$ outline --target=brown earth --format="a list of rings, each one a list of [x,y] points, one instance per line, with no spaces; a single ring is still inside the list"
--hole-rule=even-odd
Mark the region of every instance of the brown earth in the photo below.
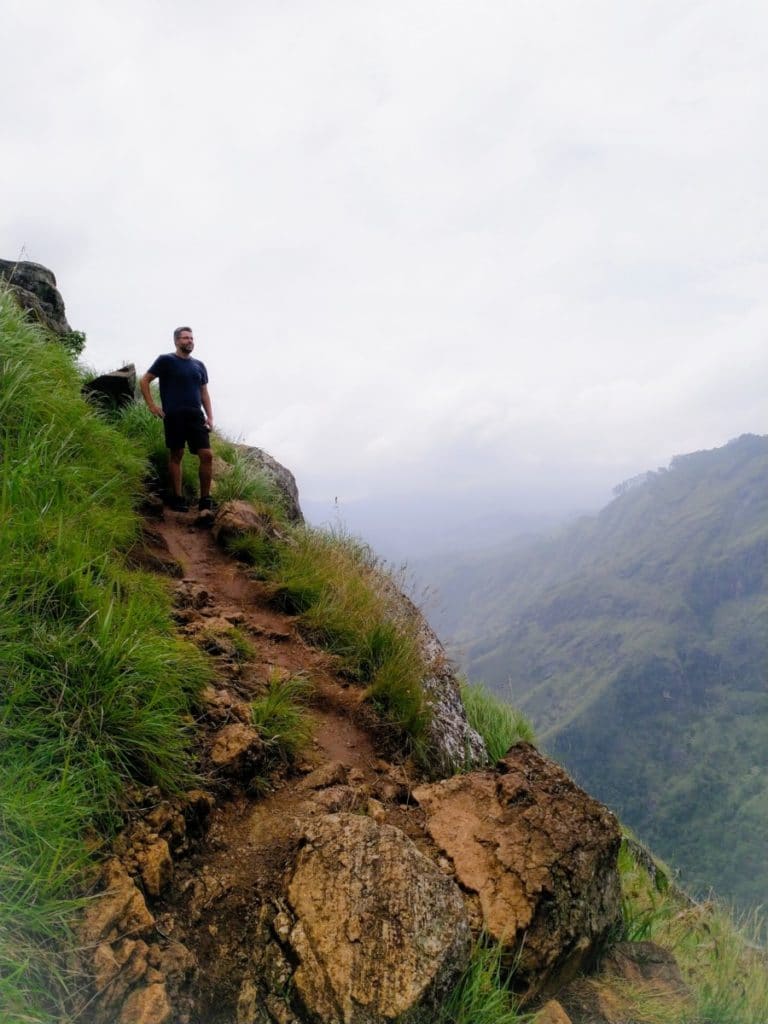
[[[276,609],[270,588],[216,546],[211,515],[171,514],[148,525],[133,554],[133,562],[164,574],[174,590],[178,631],[209,654],[214,674],[194,710],[201,787],[169,800],[156,790],[134,790],[125,803],[126,824],[104,869],[100,893],[85,912],[81,940],[92,985],[78,1019],[99,1024],[284,1024],[299,1020],[349,1024],[382,1024],[415,1008],[428,1015],[468,962],[470,933],[500,937],[517,967],[515,989],[523,999],[539,1001],[593,962],[620,913],[615,863],[620,831],[612,815],[575,786],[561,769],[527,745],[517,745],[495,766],[433,783],[406,757],[334,657],[312,646],[301,634],[300,620]],[[253,726],[251,705],[274,681],[298,676],[308,682],[311,740],[291,759]]]
[[[140,1019],[152,1024],[235,1021],[256,950],[270,949],[269,933],[274,933],[274,898],[309,820],[338,811],[363,811],[380,824],[394,824],[434,858],[424,835],[423,814],[410,799],[412,764],[383,759],[392,741],[363,700],[363,691],[340,672],[336,659],[304,641],[295,618],[274,609],[269,588],[217,547],[210,530],[197,526],[194,514],[171,514],[147,526],[143,543],[134,553],[134,562],[176,578],[176,615],[180,630],[210,653],[215,669],[214,680],[204,691],[197,718],[204,800],[198,795],[170,806],[155,791],[137,792],[115,852],[139,885],[130,896],[114,883],[115,867],[104,883],[118,894],[117,909],[101,899],[96,922],[84,925],[90,946],[107,965],[82,1017],[87,1021]],[[264,693],[270,676],[288,677],[299,674],[311,681],[312,740],[294,763],[270,761],[250,724],[249,703]],[[102,919],[142,893],[146,904],[140,927],[125,926],[131,937],[102,928]],[[124,944],[137,938],[141,959],[131,945],[130,977],[126,978]],[[163,971],[169,949],[183,961],[180,969]],[[234,626],[251,650],[245,657],[232,642]],[[205,800],[213,808],[207,816],[196,811]],[[196,817],[207,819],[202,830],[189,823]],[[278,962],[259,970],[280,970]],[[275,961],[283,956],[272,943]]]

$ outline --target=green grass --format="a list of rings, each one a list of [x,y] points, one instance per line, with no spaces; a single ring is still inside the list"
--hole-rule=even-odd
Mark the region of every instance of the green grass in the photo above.
[[[282,540],[254,532],[228,542],[229,551],[252,565],[256,574],[272,584],[275,602],[287,612],[299,615],[306,638],[337,656],[343,671],[366,687],[366,696],[383,716],[417,751],[430,716],[422,685],[426,670],[416,634],[416,624],[394,598],[395,585],[366,544],[348,535],[303,526],[284,528]]]
[[[191,697],[207,673],[202,655],[175,637],[168,595],[152,576],[127,570],[122,556],[139,532],[134,509],[147,468],[141,445],[125,437],[80,397],[80,377],[69,352],[26,321],[10,297],[0,291],[0,661],[4,667],[0,703],[0,1005],[10,1020],[48,1021],[65,1019],[70,978],[61,954],[68,942],[68,926],[78,905],[75,895],[89,859],[84,839],[109,832],[118,822],[118,800],[127,781],[142,781],[172,790],[189,781],[186,723]]]
[[[168,450],[165,443],[163,423],[161,419],[152,415],[143,401],[129,404],[114,414],[114,424],[124,436],[133,441],[148,461],[148,478],[154,488],[167,491],[171,488],[168,470]],[[199,488],[198,477],[198,460],[187,453],[182,462],[182,487],[185,494],[189,496],[196,495]]]
[[[219,461],[213,483],[213,496],[218,503],[234,500],[242,500],[267,508],[278,521],[286,519],[283,498],[278,488],[268,475],[252,462],[231,442],[214,432],[211,436],[211,448]],[[138,445],[149,461],[151,482],[159,489],[169,489],[168,452],[165,444],[162,420],[152,415],[143,402],[135,402],[114,413],[114,423],[122,433]],[[185,494],[192,496],[198,493],[198,463],[195,457],[187,453],[182,463],[182,483]]]
[[[429,713],[422,686],[426,670],[416,634],[416,626],[393,598],[393,582],[380,567],[369,547],[355,538],[307,527],[292,529],[286,541],[273,545],[265,574],[274,585],[277,599],[285,609],[300,615],[304,631],[310,640],[336,655],[346,673],[366,686],[367,696],[385,718],[412,741],[418,743],[425,730]]]
[[[535,736],[533,727],[523,714],[490,692],[484,685],[477,683],[464,683],[461,687],[461,694],[469,723],[482,737],[492,761],[502,758],[515,743],[522,742],[535,743]]]
[[[497,945],[488,945],[480,940],[474,947],[469,965],[448,998],[438,1011],[438,1024],[528,1024],[534,1015],[522,1013],[511,989],[512,975],[502,965],[502,948]]]
[[[619,859],[626,938],[652,940],[672,951],[693,994],[694,1009],[676,1019],[679,1024],[764,1024],[768,1019],[768,951],[764,946],[765,924],[758,912],[736,916],[726,907],[714,901],[694,903],[672,888],[658,885],[637,862],[625,843]]]
[[[214,481],[213,493],[216,500],[221,503],[233,500],[242,500],[258,506],[268,507],[278,519],[285,520],[285,515],[283,498],[275,484],[266,473],[257,467],[230,443],[216,440],[214,449],[227,467]]]
[[[255,648],[243,630],[234,625],[227,635],[234,648],[236,660],[241,663],[247,661],[253,657],[255,652]]]
[[[278,556],[275,543],[272,538],[261,533],[253,532],[232,537],[227,539],[226,547],[229,553],[236,558],[249,564],[252,568],[254,575],[264,579],[268,578],[269,572],[274,566]],[[266,514],[267,509],[259,509]]]
[[[297,675],[284,680],[274,674],[269,679],[266,693],[252,703],[252,721],[264,741],[269,745],[276,756],[282,760],[292,760],[299,751],[311,739],[311,718],[306,709],[306,703],[313,691],[312,684],[305,676]]]

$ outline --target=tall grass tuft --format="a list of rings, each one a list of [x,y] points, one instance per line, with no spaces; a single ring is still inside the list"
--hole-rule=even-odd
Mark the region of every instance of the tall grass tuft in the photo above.
[[[469,723],[481,736],[484,740],[491,759],[495,761],[503,757],[514,744],[521,742],[535,743],[535,736],[533,727],[523,714],[491,693],[482,683],[464,683],[461,687],[461,694]]]
[[[283,498],[275,484],[267,474],[252,463],[231,443],[216,440],[214,449],[219,454],[224,467],[218,474],[214,482],[214,496],[217,501],[243,500],[258,506],[268,507],[279,520],[286,520]]]
[[[175,639],[167,595],[150,576],[128,571],[121,555],[136,537],[139,525],[133,510],[147,467],[141,445],[126,438],[80,397],[80,377],[69,352],[25,319],[10,296],[0,291],[0,662],[4,666],[0,697],[0,1006],[11,1008],[9,1019],[43,1021],[64,1019],[69,979],[60,955],[77,902],[73,895],[88,861],[84,840],[96,828],[106,834],[117,822],[117,801],[126,781],[143,780],[172,790],[190,779],[185,724],[191,696],[207,674],[196,648]]]
[[[416,634],[415,623],[393,602],[391,581],[380,567],[369,547],[360,541],[344,534],[302,527],[293,530],[287,541],[271,546],[269,564],[261,568],[274,585],[277,598],[287,610],[299,614],[305,631],[311,640],[338,656],[345,671],[366,686],[368,697],[395,727],[414,741],[419,741],[426,727],[429,713],[422,685],[426,670]]]
[[[291,760],[311,737],[311,718],[306,709],[306,704],[313,691],[312,684],[306,677],[299,675],[284,679],[274,674],[269,679],[266,693],[252,703],[252,721],[262,738],[282,760]]]
[[[170,490],[170,481],[168,467],[168,451],[166,447],[162,420],[154,416],[143,402],[134,402],[119,410],[114,418],[115,425],[121,433],[135,443],[148,461],[149,478],[156,489]],[[198,491],[198,475],[197,460],[187,455],[182,462],[182,488],[185,494],[192,495]]]
[[[511,974],[502,967],[502,948],[497,945],[487,945],[481,941],[475,945],[469,965],[446,1001],[440,1008],[438,1015],[439,1024],[527,1024],[533,1020],[533,1014],[522,1014],[511,988]]]
[[[725,907],[715,902],[695,903],[670,886],[658,888],[625,844],[619,858],[626,936],[652,940],[673,951],[693,995],[694,1008],[689,1016],[682,1019],[691,1024],[764,1024],[768,1019],[768,951],[764,945],[765,925],[758,911],[739,918]]]

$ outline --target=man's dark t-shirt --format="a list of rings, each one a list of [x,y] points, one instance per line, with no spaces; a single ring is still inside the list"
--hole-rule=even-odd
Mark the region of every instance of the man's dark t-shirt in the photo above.
[[[148,373],[159,379],[160,394],[163,411],[167,414],[182,411],[200,411],[202,403],[200,388],[208,383],[208,376],[204,363],[192,357],[185,359],[171,353],[159,356],[149,369]]]

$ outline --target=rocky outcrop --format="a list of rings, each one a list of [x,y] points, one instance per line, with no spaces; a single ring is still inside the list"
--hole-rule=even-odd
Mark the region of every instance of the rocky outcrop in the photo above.
[[[54,274],[44,266],[32,262],[0,260],[0,278],[6,282],[22,308],[32,313],[34,318],[49,330],[60,336],[69,335],[72,330],[66,319],[64,302],[57,288]]]
[[[694,1020],[694,1007],[691,993],[684,981],[678,965],[673,955],[655,943],[647,942],[621,942],[612,948],[602,964],[599,976],[578,978],[558,994],[558,1002],[564,1015],[564,1024],[624,1024],[630,1018],[634,1019],[633,998],[639,994],[648,1016],[643,1019],[659,1020],[661,1014],[668,1020]]]
[[[466,892],[477,894],[484,931],[508,949],[510,964],[515,963],[516,988],[528,999],[550,991],[589,965],[620,916],[619,878],[615,863],[621,838],[616,818],[603,806],[579,789],[560,767],[527,744],[517,744],[493,771],[478,772],[415,788],[414,795],[427,815],[426,828],[436,844],[453,862],[456,878]]]
[[[429,751],[429,759],[436,777],[447,775],[457,770],[487,765],[489,758],[483,739],[469,724],[461,697],[455,670],[437,636],[427,622],[422,612],[402,594],[400,599],[410,605],[409,613],[415,622],[420,650],[427,670],[422,683],[431,711],[425,738]]]
[[[255,534],[272,540],[278,534],[273,519],[267,515],[261,513],[248,502],[240,500],[233,500],[223,504],[216,512],[212,528],[213,536],[221,546],[226,548],[229,541],[244,536]]]
[[[573,1023],[557,1000],[549,1000],[539,1011],[533,1019],[532,1024],[573,1024]]]
[[[283,500],[283,504],[288,520],[295,523],[304,523],[304,518],[300,507],[298,488],[293,474],[264,450],[256,447],[239,444],[235,446],[243,457],[264,473],[271,482],[275,484]]]
[[[173,1007],[179,1010],[190,1002],[182,993],[197,972],[197,959],[190,950],[159,927],[156,915],[149,907],[168,889],[174,874],[173,859],[189,851],[189,837],[198,835],[215,801],[205,791],[193,790],[171,801],[160,799],[159,790],[136,790],[134,797],[146,806],[126,827],[113,842],[114,855],[103,864],[98,892],[90,898],[80,923],[76,972],[90,976],[91,991],[84,990],[75,1017],[93,1024],[166,1024],[173,1017]]]
[[[99,376],[83,385],[82,393],[103,407],[111,408],[128,406],[135,398],[136,390],[136,371],[135,366],[132,362],[119,369]]]
[[[469,960],[471,943],[485,934],[503,943],[503,962],[529,1006],[537,1005],[589,964],[618,913],[615,819],[532,747],[518,744],[499,764],[433,784],[411,759],[391,763],[359,690],[274,607],[272,593],[208,542],[208,535],[164,520],[156,528],[182,558],[197,550],[176,588],[176,621],[182,633],[209,654],[215,672],[193,701],[200,769],[219,797],[207,833],[190,841],[190,826],[211,807],[212,798],[197,792],[179,803],[145,792],[114,845],[121,875],[118,904],[92,933],[94,991],[89,1009],[92,1024],[218,1020],[242,1024],[375,1024],[433,1016]],[[472,740],[453,671],[438,640],[392,580],[381,583],[393,613],[417,634],[426,668],[424,683],[434,714],[429,748],[438,773],[488,759],[480,738]],[[252,706],[274,678],[289,678],[298,671],[310,674],[314,686],[305,710],[314,717],[314,736],[290,762],[274,759],[252,722]],[[247,506],[231,503],[216,512],[218,537],[276,528]],[[546,1024],[569,1024],[567,1009],[552,1002]]]
[[[84,915],[80,930],[83,947],[88,951],[88,966],[97,995],[89,1010],[97,1022],[117,1020],[121,1024],[142,1020],[147,1024],[166,1024],[172,1012],[163,976],[151,963],[151,948],[145,939],[150,937],[156,920],[147,908],[143,895],[120,861],[114,858],[104,865],[102,876],[104,894],[92,901]]]
[[[398,1018],[428,1000],[442,996],[469,959],[470,933],[466,912],[458,889],[398,830],[357,815],[341,814],[324,817],[309,826],[287,892],[295,921],[289,935],[289,944],[299,964],[292,978],[296,992],[312,1018],[325,1024],[374,1024]]]

